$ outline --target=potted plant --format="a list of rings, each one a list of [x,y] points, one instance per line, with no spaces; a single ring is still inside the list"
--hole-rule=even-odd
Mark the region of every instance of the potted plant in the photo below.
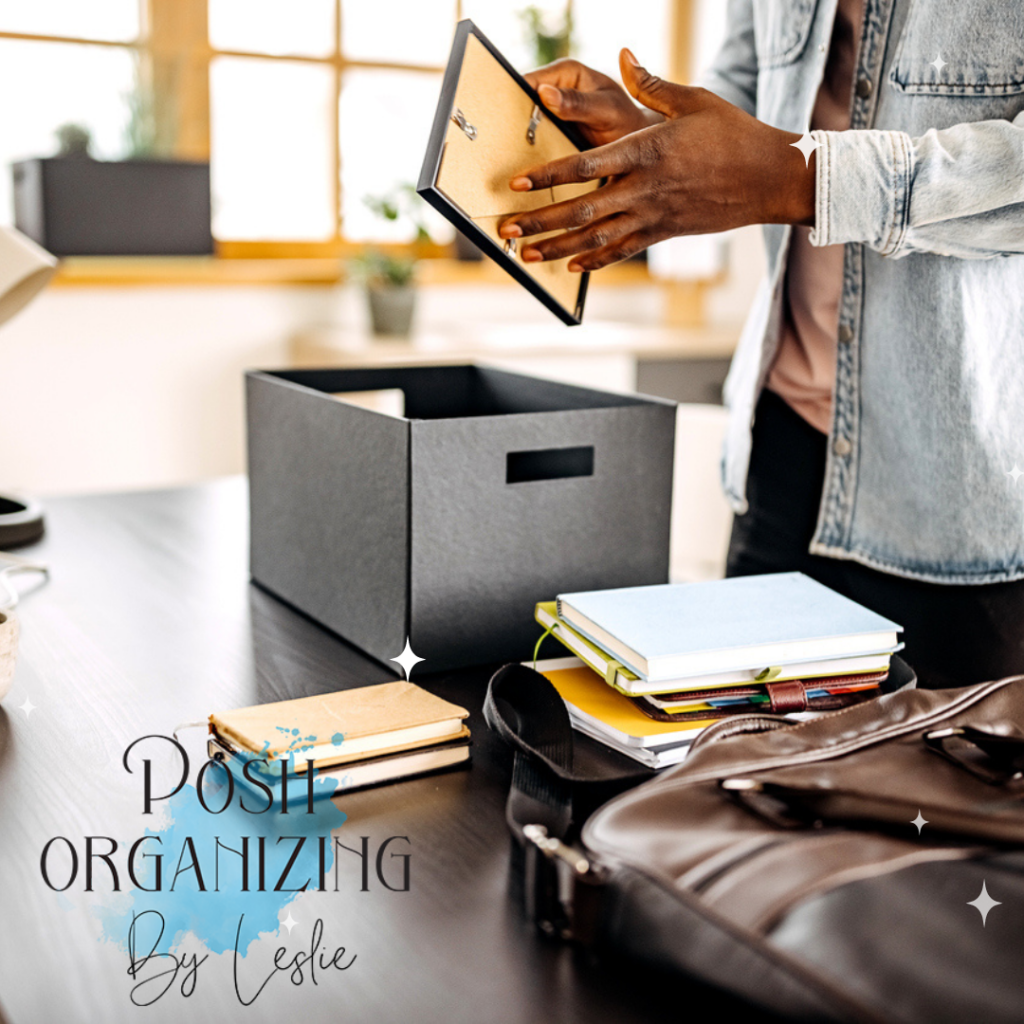
[[[355,277],[365,284],[373,332],[377,336],[407,337],[411,331],[416,301],[415,277],[419,251],[432,240],[424,218],[425,206],[412,185],[404,182],[385,195],[365,197],[364,202],[378,217],[391,222],[407,221],[415,228],[412,255],[394,255],[372,246],[352,261],[351,268]]]
[[[58,144],[57,156],[66,159],[72,158],[87,159],[92,159],[91,151],[92,141],[91,132],[85,126],[75,123],[65,123],[57,128],[54,133]]]
[[[530,6],[519,12],[527,44],[532,48],[535,67],[547,65],[560,58],[568,57],[571,53],[573,24],[571,8],[567,6],[559,24],[552,24],[545,12],[535,6]]]

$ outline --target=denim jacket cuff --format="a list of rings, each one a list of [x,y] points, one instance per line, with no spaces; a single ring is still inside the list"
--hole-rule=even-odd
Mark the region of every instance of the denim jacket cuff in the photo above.
[[[909,134],[900,131],[853,130],[844,132],[814,131],[811,137],[818,143],[817,156],[815,226],[810,235],[811,244],[821,246],[849,243],[863,243],[886,256],[898,255],[905,239],[909,222],[910,195],[913,167],[913,146]]]

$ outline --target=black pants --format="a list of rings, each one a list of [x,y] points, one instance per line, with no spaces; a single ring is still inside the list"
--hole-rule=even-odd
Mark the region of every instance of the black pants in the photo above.
[[[1024,581],[984,585],[946,585],[920,582],[877,571],[853,562],[811,555],[807,552],[815,527],[824,481],[827,438],[804,421],[778,396],[766,390],[758,403],[747,487],[749,511],[734,520],[727,565],[727,576],[798,570],[904,626],[905,658],[918,673],[920,685],[933,688],[959,686],[1024,672]]]

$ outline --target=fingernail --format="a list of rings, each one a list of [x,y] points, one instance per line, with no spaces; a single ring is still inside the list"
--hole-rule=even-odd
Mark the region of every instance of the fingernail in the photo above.
[[[517,238],[522,236],[523,232],[519,225],[515,224],[504,224],[499,230],[500,236],[504,238]]]
[[[567,267],[568,271],[575,273],[580,273],[584,271],[581,265],[574,262],[570,262]]]
[[[627,59],[633,66],[639,67],[639,63],[637,59],[630,49],[626,48],[625,47],[624,52]]]
[[[561,95],[560,90],[552,85],[546,83],[539,86],[538,92],[546,107],[550,109],[557,108],[561,102]]]
[[[524,262],[537,262],[542,261],[543,257],[539,250],[532,248],[524,249],[521,257]]]
[[[510,183],[511,190],[524,191],[532,189],[532,182],[530,178],[523,176],[519,176],[512,179]]]

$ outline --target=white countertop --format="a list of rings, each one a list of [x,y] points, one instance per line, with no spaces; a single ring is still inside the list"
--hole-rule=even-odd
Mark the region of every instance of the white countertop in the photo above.
[[[738,339],[738,328],[654,326],[595,320],[572,328],[558,323],[454,324],[415,332],[408,338],[376,337],[364,329],[328,325],[303,329],[290,339],[291,362],[298,367],[334,365],[352,366],[428,362],[456,363],[510,357],[576,357],[621,355],[642,359],[703,359],[731,357]]]

